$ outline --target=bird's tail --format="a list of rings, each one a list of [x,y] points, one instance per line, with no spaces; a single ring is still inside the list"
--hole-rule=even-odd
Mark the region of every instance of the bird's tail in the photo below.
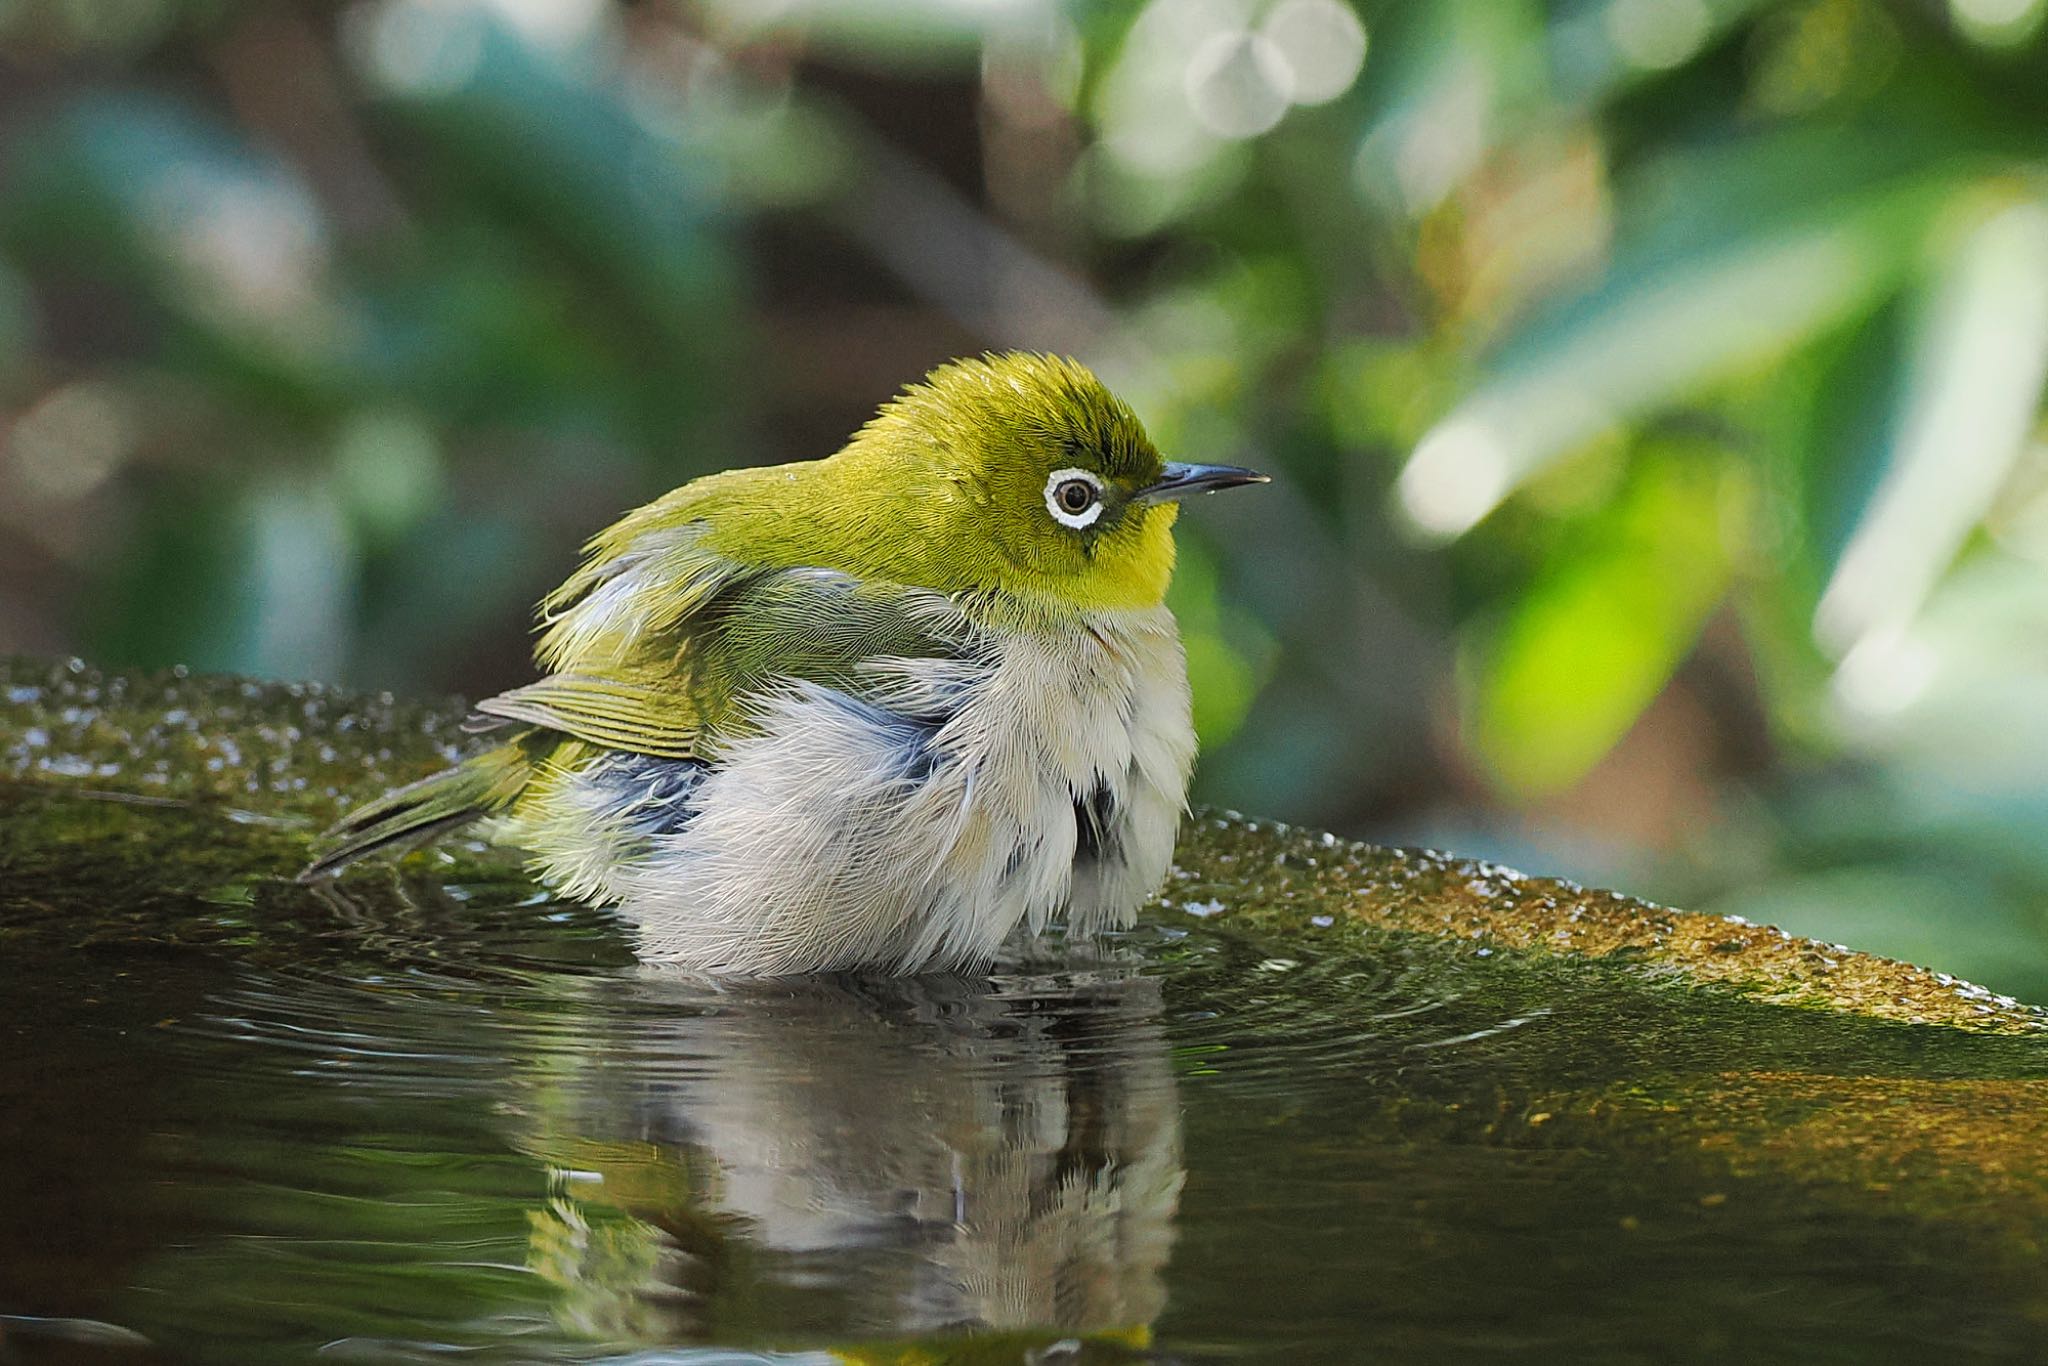
[[[321,837],[321,851],[300,875],[301,882],[328,875],[363,857],[400,843],[418,843],[511,805],[534,772],[534,762],[524,746],[516,741],[477,755],[457,765],[390,792],[352,811]]]

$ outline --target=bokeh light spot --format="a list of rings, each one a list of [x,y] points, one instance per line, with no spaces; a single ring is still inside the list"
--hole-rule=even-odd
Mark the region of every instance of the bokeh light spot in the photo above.
[[[1987,46],[2002,47],[2017,46],[2034,36],[2048,10],[2048,0],[1949,0],[1950,14],[1958,29],[1974,41]]]
[[[291,326],[317,305],[320,278],[328,262],[326,234],[314,202],[304,188],[284,179],[253,174],[222,174],[219,168],[189,163],[168,168],[149,188],[144,220],[169,259],[175,262],[198,310],[218,317]]]
[[[1434,536],[1451,537],[1464,532],[1486,515],[1507,493],[1510,483],[1509,459],[1500,438],[1486,425],[1473,419],[1452,419],[1424,437],[1397,483],[1401,509],[1416,528]]]
[[[1697,53],[1711,32],[1711,16],[1702,0],[1612,0],[1606,15],[1607,34],[1620,55],[1634,66],[1654,71],[1676,67]]]
[[[99,488],[130,454],[139,434],[126,397],[110,383],[83,379],[53,391],[25,413],[7,435],[4,448],[9,481],[29,498],[56,503],[72,501]]]
[[[468,3],[434,3],[430,0],[388,0],[351,13],[347,36],[364,80],[385,94],[421,99],[447,95],[464,88],[475,76],[482,62],[488,19],[480,9]]]
[[[1436,85],[1415,117],[1385,131],[1390,143],[1377,134],[1362,142],[1354,167],[1354,178],[1368,198],[1376,197],[1375,179],[1390,161],[1401,200],[1412,213],[1422,213],[1437,205],[1483,156],[1487,145],[1492,104],[1492,87],[1482,67],[1476,62],[1460,63]]]
[[[1187,99],[1202,125],[1225,138],[1242,139],[1257,136],[1276,127],[1294,99],[1293,72],[1277,45],[1262,33],[1239,30],[1213,33],[1195,52],[1185,71]]]
[[[1191,110],[1187,76],[1195,54],[1215,35],[1243,31],[1242,15],[1226,0],[1153,0],[1134,22],[1114,64],[1098,88],[1093,103],[1103,147],[1119,164],[1150,177],[1174,176],[1197,169],[1226,145]]]
[[[599,34],[612,11],[605,0],[488,0],[491,9],[516,31],[524,41],[535,48],[558,53],[570,51],[590,41]]]
[[[1270,42],[1289,68],[1292,79],[1292,101],[1300,106],[1322,104],[1338,98],[1353,86],[1362,68],[1367,49],[1367,31],[1351,9],[1337,0],[1281,0],[1261,23],[1259,33]]]
[[[1900,629],[1886,629],[1865,637],[1845,656],[1831,683],[1835,705],[1852,716],[1874,719],[1902,712],[1924,694],[1938,672],[1939,658],[1932,648]]]

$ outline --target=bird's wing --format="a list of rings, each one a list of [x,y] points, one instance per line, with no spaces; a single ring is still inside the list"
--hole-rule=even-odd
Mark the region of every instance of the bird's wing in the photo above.
[[[477,704],[482,723],[522,723],[615,749],[674,759],[715,757],[720,741],[747,732],[749,703],[780,683],[803,680],[860,694],[875,684],[875,675],[862,667],[884,659],[964,657],[974,649],[964,618],[942,594],[862,580],[817,567],[769,568],[746,566],[701,548],[686,528],[644,536],[595,568],[587,566],[546,604],[547,623],[538,654],[549,676]]]
[[[688,759],[696,754],[700,727],[686,697],[660,687],[601,675],[556,674],[483,700],[473,710],[487,722],[471,729],[488,729],[490,722],[519,722],[569,735],[605,747],[672,759]]]

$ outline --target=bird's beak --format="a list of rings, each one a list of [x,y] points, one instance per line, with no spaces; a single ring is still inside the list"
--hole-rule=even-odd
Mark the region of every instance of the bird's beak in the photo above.
[[[1133,501],[1148,502],[1176,500],[1195,493],[1204,493],[1227,488],[1270,482],[1269,476],[1246,468],[1227,465],[1210,465],[1169,462],[1162,467],[1162,477],[1156,482],[1137,491],[1133,496]]]

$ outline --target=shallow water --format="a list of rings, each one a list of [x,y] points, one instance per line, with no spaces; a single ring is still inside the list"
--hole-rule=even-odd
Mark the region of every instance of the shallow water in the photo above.
[[[1025,945],[993,975],[892,981],[852,976],[724,988],[640,968],[608,916],[540,896],[506,859],[459,846],[316,893],[288,881],[308,826],[287,804],[232,807],[0,782],[0,1361],[559,1360],[872,1362],[1702,1360],[2032,1359],[2048,1339],[2043,1041],[1779,1007],[1626,963],[1518,954],[1349,923],[1279,927],[1194,902],[1097,949]]]

